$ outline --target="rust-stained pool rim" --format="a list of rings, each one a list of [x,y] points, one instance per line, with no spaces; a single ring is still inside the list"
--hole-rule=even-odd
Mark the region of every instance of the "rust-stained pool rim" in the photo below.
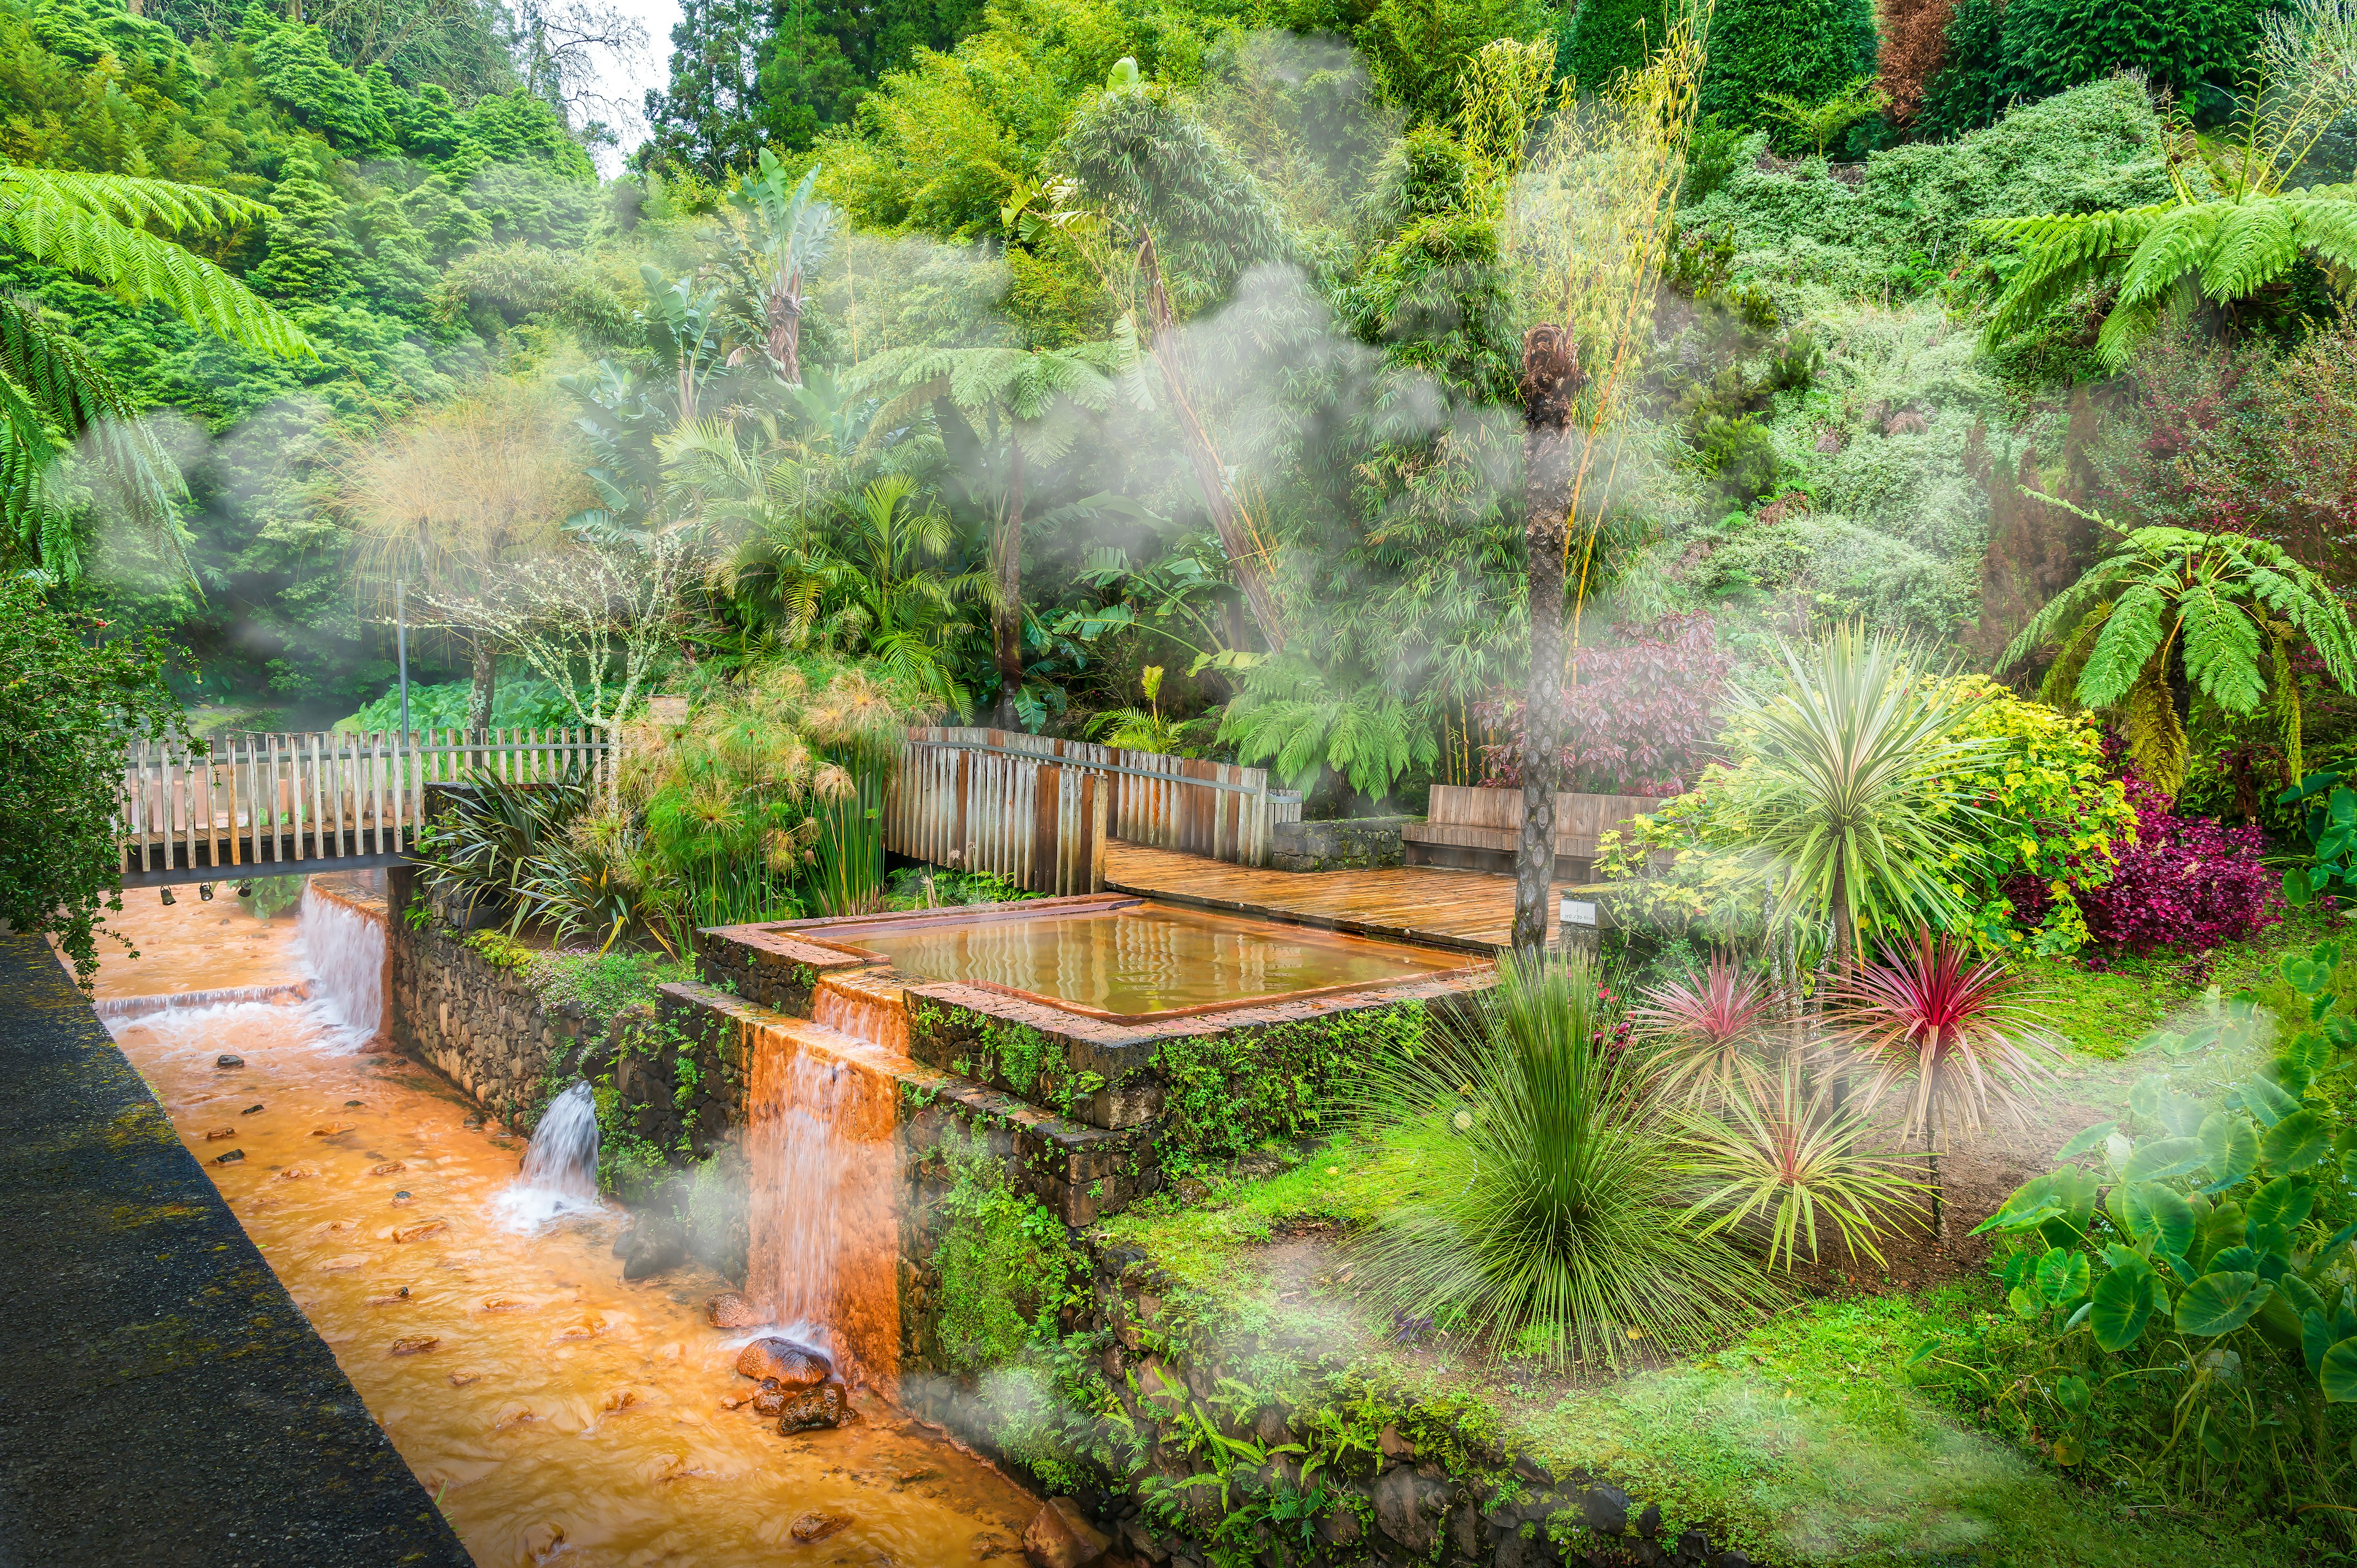
[[[791,932],[798,940],[838,952],[873,967],[892,969],[917,984],[948,983],[982,991],[1099,1022],[1120,1026],[1145,1026],[1211,1015],[1239,1010],[1341,996],[1376,994],[1396,988],[1461,978],[1495,968],[1493,961],[1458,953],[1453,950],[1394,939],[1362,936],[1316,924],[1264,915],[1252,916],[1130,894],[1108,893],[918,910],[832,917],[765,925],[765,929]],[[1053,995],[977,979],[928,976],[898,970],[891,955],[848,940],[858,928],[886,926],[896,930],[1028,918],[1087,916],[1157,904],[1169,909],[1317,935],[1340,943],[1412,949],[1461,958],[1459,963],[1414,973],[1243,996],[1215,1002],[1137,1013],[1118,1013]]]

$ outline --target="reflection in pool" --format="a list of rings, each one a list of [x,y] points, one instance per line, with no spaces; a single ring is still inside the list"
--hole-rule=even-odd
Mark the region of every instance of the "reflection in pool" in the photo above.
[[[796,933],[885,957],[906,974],[978,984],[1035,996],[1077,1012],[1125,1023],[1183,1015],[1309,993],[1351,990],[1464,970],[1477,961],[1464,955],[1364,939],[1311,928],[1148,902],[1024,916],[1018,904],[989,912],[833,923]]]

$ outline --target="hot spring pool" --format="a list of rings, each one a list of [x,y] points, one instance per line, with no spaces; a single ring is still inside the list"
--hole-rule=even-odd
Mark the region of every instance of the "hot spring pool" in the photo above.
[[[1479,962],[1469,956],[1145,900],[1026,912],[1021,903],[795,925],[794,935],[857,954],[886,960],[905,975],[986,987],[1109,1022],[1143,1023],[1293,998],[1362,990],[1464,971]]]

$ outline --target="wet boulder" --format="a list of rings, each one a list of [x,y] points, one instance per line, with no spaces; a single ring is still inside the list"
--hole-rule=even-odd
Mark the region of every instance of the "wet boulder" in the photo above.
[[[830,1378],[834,1369],[828,1359],[818,1351],[772,1335],[753,1340],[743,1348],[735,1364],[737,1373],[758,1380],[773,1380],[787,1388],[797,1389],[816,1386]]]
[[[1022,1541],[1025,1557],[1031,1568],[1086,1568],[1103,1560],[1111,1546],[1111,1539],[1093,1525],[1073,1498],[1059,1498],[1047,1502],[1026,1529]]]
[[[643,1279],[667,1271],[687,1261],[688,1250],[685,1235],[678,1225],[666,1219],[642,1222],[630,1232],[630,1248],[624,1255],[623,1277],[627,1282]]]
[[[749,1401],[756,1414],[767,1418],[776,1418],[783,1413],[788,1396],[787,1389],[775,1379],[764,1378]]]
[[[840,1426],[849,1415],[848,1389],[841,1380],[831,1379],[815,1386],[787,1392],[778,1419],[780,1435],[791,1435],[808,1431]]]
[[[734,1292],[723,1292],[712,1295],[705,1304],[712,1326],[724,1329],[756,1326],[761,1323],[761,1317],[741,1294]]]

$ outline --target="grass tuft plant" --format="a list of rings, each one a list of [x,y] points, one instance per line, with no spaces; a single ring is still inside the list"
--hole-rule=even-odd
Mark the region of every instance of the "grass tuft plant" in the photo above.
[[[1411,1196],[1379,1221],[1363,1242],[1378,1305],[1470,1336],[1495,1353],[1535,1354],[1551,1367],[1622,1367],[1662,1349],[1691,1348],[1740,1326],[1774,1299],[1760,1270],[1693,1216],[1685,1178],[1674,1167],[1671,1134],[1630,1075],[1611,1060],[1593,971],[1578,959],[1533,966],[1510,964],[1472,1022],[1372,1076],[1361,1113],[1371,1136],[1413,1160],[1420,1177]]]

